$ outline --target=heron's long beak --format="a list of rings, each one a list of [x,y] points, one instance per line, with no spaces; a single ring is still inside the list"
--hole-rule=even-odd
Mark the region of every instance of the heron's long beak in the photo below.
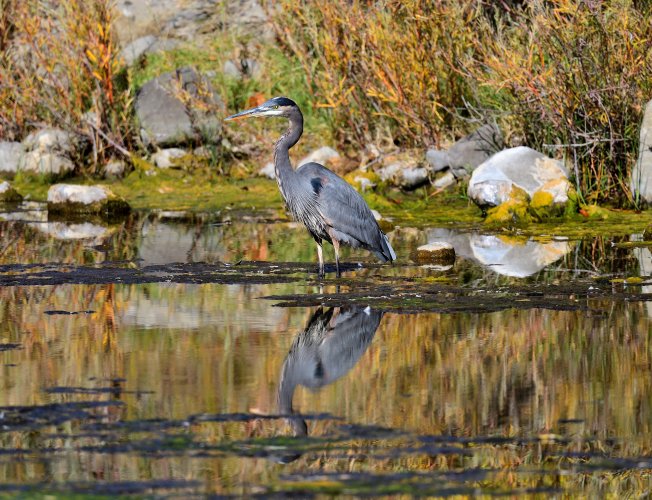
[[[246,118],[250,116],[255,116],[260,113],[266,109],[260,106],[253,108],[235,114],[225,118],[224,121],[233,121],[242,119]]]

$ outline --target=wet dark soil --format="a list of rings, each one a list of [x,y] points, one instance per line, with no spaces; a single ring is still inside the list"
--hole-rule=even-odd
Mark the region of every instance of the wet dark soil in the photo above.
[[[536,281],[492,286],[475,281],[460,284],[458,279],[410,277],[408,271],[420,268],[409,264],[399,265],[402,277],[381,275],[381,265],[373,264],[345,263],[341,266],[345,276],[339,279],[334,278],[334,266],[327,266],[327,278],[318,280],[315,265],[306,263],[243,261],[232,263],[179,263],[139,267],[137,262],[109,262],[92,266],[58,264],[0,265],[0,286],[22,286],[76,284],[134,284],[157,283],[198,284],[267,284],[297,282],[312,286],[336,286],[336,293],[304,293],[285,295],[274,295],[265,297],[283,307],[307,307],[323,305],[336,307],[350,305],[367,306],[385,311],[404,312],[492,312],[511,308],[520,309],[539,308],[561,310],[576,310],[591,309],[587,299],[607,298],[612,301],[651,301],[652,294],[642,292],[642,286],[652,284],[652,277],[642,277],[630,282],[613,274],[553,280],[549,282]],[[51,310],[45,314],[89,314],[94,311],[77,311]]]

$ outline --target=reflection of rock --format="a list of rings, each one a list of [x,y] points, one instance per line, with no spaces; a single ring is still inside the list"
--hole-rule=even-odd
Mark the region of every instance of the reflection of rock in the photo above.
[[[73,223],[57,222],[36,222],[27,224],[50,236],[62,240],[74,240],[91,239],[101,241],[108,236],[110,232],[108,227],[86,222],[77,224]]]
[[[313,389],[317,389],[334,382],[351,370],[369,346],[381,321],[383,313],[369,308],[348,307],[346,308],[332,308],[325,311],[320,308],[314,313],[305,329],[296,337],[284,362],[281,375],[278,392],[279,413],[290,416],[294,413],[292,405],[294,390],[300,385]],[[307,426],[304,420],[299,418],[290,418],[289,422],[293,429],[295,435],[307,435]]]
[[[652,276],[652,250],[648,247],[637,247],[632,249],[633,254],[639,262],[639,276],[644,277]],[[645,285],[641,287],[642,293],[652,294],[652,285]],[[648,317],[652,318],[652,301],[647,301],[646,306]],[[638,235],[632,235],[631,240],[634,241],[641,241],[643,238]]]
[[[430,242],[444,241],[452,244],[457,255],[473,260],[489,268],[499,274],[515,277],[525,277],[533,274],[561,258],[570,251],[571,247],[568,241],[560,241],[540,242],[532,240],[522,241],[510,239],[495,235],[487,235],[472,233],[459,233],[445,229],[435,229],[428,232],[428,238]]]
[[[40,222],[47,222],[47,214],[46,205],[38,202],[24,202],[17,206],[18,207],[11,206],[11,211],[5,212],[0,212],[0,220],[7,221],[26,221],[31,222],[35,221]]]

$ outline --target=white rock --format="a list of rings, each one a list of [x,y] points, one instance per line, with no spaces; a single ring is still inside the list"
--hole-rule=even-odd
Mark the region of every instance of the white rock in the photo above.
[[[43,152],[39,150],[27,152],[21,159],[18,167],[20,172],[21,171],[36,175],[48,175],[61,176],[75,171],[75,165],[67,156],[63,156],[55,153]]]
[[[106,164],[103,170],[103,177],[106,179],[113,179],[122,178],[126,171],[126,163],[121,160],[113,160]]]
[[[44,153],[58,152],[63,153],[71,153],[75,150],[76,144],[76,139],[73,134],[60,129],[52,128],[46,128],[30,133],[23,141],[24,148],[28,151],[38,151]]]
[[[366,177],[362,176],[356,176],[353,180],[357,185],[360,191],[364,192],[370,190],[372,190],[376,185],[376,184]]]
[[[262,177],[265,177],[271,179],[275,179],[276,177],[275,172],[275,168],[273,162],[269,162],[258,171],[258,175]]]
[[[454,262],[455,258],[455,251],[453,245],[447,242],[440,241],[436,242],[432,242],[417,248],[414,256],[414,260],[421,263],[430,263],[434,262],[441,263],[447,263]]]
[[[433,187],[438,190],[444,189],[456,183],[456,178],[452,172],[447,172],[433,182]]]
[[[332,148],[327,146],[323,146],[313,151],[301,160],[299,162],[297,166],[300,166],[307,163],[312,162],[321,163],[319,164],[325,165],[331,160],[340,158],[339,153]]]
[[[6,175],[13,177],[18,170],[18,165],[25,152],[23,145],[19,142],[0,141],[0,175]]]
[[[504,150],[494,155],[474,170],[469,183],[468,192],[469,197],[480,207],[497,206],[508,199],[513,186],[517,186],[525,191],[531,196],[537,191],[543,189],[552,193],[555,203],[564,203],[568,200],[567,191],[570,186],[565,169],[562,163],[546,156],[530,148],[523,146]]]
[[[104,186],[90,186],[63,184],[54,184],[48,191],[47,202],[55,204],[70,203],[76,203],[89,205],[94,203],[101,202],[108,199],[111,193],[109,189]]]
[[[169,168],[177,165],[178,163],[174,161],[185,156],[188,154],[185,150],[178,148],[169,148],[167,149],[162,149],[153,154],[151,158],[153,163],[160,168]]]

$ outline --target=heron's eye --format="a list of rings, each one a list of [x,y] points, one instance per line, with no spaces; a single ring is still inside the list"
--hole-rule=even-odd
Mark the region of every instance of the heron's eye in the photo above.
[[[277,105],[273,106],[273,109],[278,109],[279,107],[280,106]]]

